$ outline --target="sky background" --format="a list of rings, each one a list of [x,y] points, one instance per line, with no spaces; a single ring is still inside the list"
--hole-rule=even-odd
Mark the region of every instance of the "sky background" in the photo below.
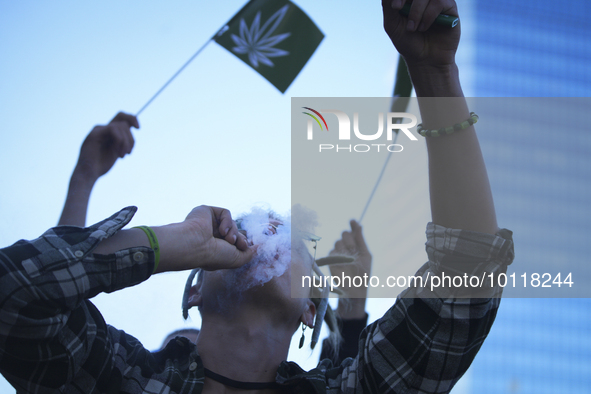
[[[290,113],[291,97],[387,97],[391,95],[398,56],[382,28],[381,2],[298,0],[297,4],[311,17],[327,37],[290,88],[283,94],[226,50],[212,41],[187,69],[138,117],[142,128],[134,132],[136,144],[132,155],[118,161],[110,173],[97,182],[90,203],[87,224],[97,222],[128,205],[140,207],[131,225],[159,225],[183,220],[193,207],[203,204],[227,207],[234,213],[246,212],[254,205],[269,206],[281,214],[289,211],[291,186]],[[226,0],[222,2],[188,1],[151,2],[139,1],[0,1],[0,130],[3,148],[0,157],[0,246],[10,245],[19,239],[32,239],[57,223],[81,142],[95,124],[105,124],[119,111],[135,113],[183,63],[240,9],[246,1]],[[148,349],[157,349],[168,332],[179,328],[200,326],[198,311],[192,311],[188,322],[181,320],[180,302],[186,274],[160,274],[136,287],[93,299],[107,322],[139,338]],[[429,216],[425,191],[426,173],[396,180],[404,186],[416,182],[424,203],[418,205],[412,192],[404,194],[404,203],[416,209],[380,210],[391,196],[381,195],[367,214],[367,223],[379,216],[382,228],[364,228],[375,258],[380,258],[378,242],[406,235],[405,224],[425,224]],[[358,217],[364,206],[356,202],[341,223],[323,223],[319,255],[326,254],[350,218]],[[457,56],[460,63],[471,56],[471,10],[459,4],[464,36]],[[316,366],[318,354],[296,349],[289,356],[307,369]],[[391,304],[392,300],[368,300],[369,321],[379,318]],[[400,255],[421,264],[425,259],[421,237],[412,241],[412,251]],[[424,163],[424,150],[418,149],[410,163]],[[466,69],[461,76],[469,87],[471,70]],[[396,174],[396,163],[390,163],[390,177]]]

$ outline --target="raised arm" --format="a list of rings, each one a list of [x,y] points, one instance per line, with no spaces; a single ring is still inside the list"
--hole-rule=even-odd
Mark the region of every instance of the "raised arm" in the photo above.
[[[349,287],[345,285],[340,288],[345,294],[344,299],[339,298],[337,310],[337,315],[339,319],[342,341],[339,350],[334,349],[331,342],[325,338],[323,342],[320,360],[330,358],[335,364],[339,364],[347,357],[355,358],[358,353],[359,336],[367,324],[366,302],[368,289],[364,286],[357,287],[353,286]],[[331,275],[339,277],[363,277],[371,274],[372,258],[363,236],[361,224],[354,220],[350,220],[351,231],[343,231],[340,241],[336,242],[330,255],[343,255],[355,257],[354,263],[330,265]]]
[[[249,247],[244,235],[239,232],[229,210],[217,207],[201,206],[192,210],[183,222],[155,227],[152,230],[157,240],[159,251],[159,258],[154,273],[187,270],[198,268],[210,270],[237,268],[251,260],[256,248]],[[143,230],[136,228],[123,230],[99,243],[94,252],[98,254],[113,254],[120,250],[136,247],[149,247],[154,248],[154,244]]]
[[[513,258],[513,244],[510,230],[498,230],[486,171],[474,129],[467,123],[448,135],[438,137],[426,132],[429,161],[430,195],[433,223],[428,224],[426,249],[429,260],[415,274],[416,281],[400,294],[395,304],[382,318],[368,326],[361,335],[359,356],[353,361],[344,361],[333,384],[345,392],[354,392],[359,387],[365,392],[415,392],[448,393],[470,365],[493,324],[503,289],[489,284],[475,287],[456,285],[458,278],[481,279],[483,275],[504,273]],[[403,0],[383,0],[384,28],[399,52],[405,58],[418,97],[424,129],[431,130],[449,127],[465,121],[471,117],[459,83],[455,55],[460,35],[460,26],[451,29],[432,24],[438,14],[458,15],[454,0],[413,0],[409,18],[400,16]],[[442,284],[444,275],[450,278]],[[451,277],[457,278],[452,286]]]
[[[471,118],[460,84],[455,55],[460,37],[460,25],[452,29],[431,24],[439,13],[457,16],[458,11],[454,0],[415,0],[412,4],[408,19],[398,13],[403,4],[402,0],[383,0],[385,30],[398,51],[405,59],[419,102],[424,129],[428,130],[451,126]],[[429,178],[432,218],[434,223],[447,227],[495,234],[498,230],[492,196],[486,170],[477,138],[473,126],[446,136],[426,137],[429,159]]]
[[[165,379],[166,373],[157,369],[151,355],[137,340],[114,328],[107,326],[99,312],[88,299],[101,292],[111,292],[137,284],[149,278],[154,270],[156,255],[153,244],[140,229],[121,230],[133,217],[136,208],[128,207],[102,222],[86,228],[59,226],[49,230],[39,238],[31,241],[20,241],[9,247],[0,249],[0,365],[0,371],[19,393],[63,392],[82,387],[84,392],[142,392],[149,384],[150,375],[162,373]],[[254,251],[238,231],[228,210],[203,206],[193,210],[183,222],[154,228],[160,251],[159,271],[195,268],[213,269],[237,267],[251,260]]]
[[[122,158],[127,154],[131,153],[134,145],[134,141],[130,128],[139,128],[139,123],[135,116],[120,112],[106,126],[97,126],[88,134],[81,147],[78,161],[71,177],[66,199],[58,225],[73,225],[81,227],[85,227],[89,199],[94,185],[99,178],[110,170],[118,158]]]

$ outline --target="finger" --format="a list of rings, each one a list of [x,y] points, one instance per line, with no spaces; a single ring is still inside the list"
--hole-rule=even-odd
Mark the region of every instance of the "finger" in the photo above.
[[[217,263],[221,263],[228,269],[240,267],[249,262],[253,258],[256,251],[256,247],[247,248],[246,250],[241,250],[223,240],[217,239],[218,245],[216,249],[217,252],[215,258],[217,261]]]
[[[220,235],[217,237],[225,237],[231,233],[234,229],[237,236],[238,230],[236,224],[232,219],[230,211],[226,209],[217,207],[208,207],[213,214],[214,222],[214,235],[216,231]]]
[[[340,240],[336,242],[335,243],[335,244],[332,251],[328,254],[344,254],[345,250],[345,248],[342,241]]]
[[[435,21],[438,16],[443,13],[450,15],[453,14],[457,14],[457,10],[454,11],[455,6],[455,2],[452,0],[440,0],[438,1],[430,1],[423,14],[422,19],[418,27],[419,31],[423,32],[429,29]]]
[[[135,142],[133,135],[129,126],[123,128],[123,133],[125,140],[125,148],[126,154],[130,154],[134,146]]]
[[[352,231],[352,233],[356,243],[358,251],[361,253],[369,252],[367,245],[363,236],[362,227],[357,221],[351,219],[350,223]]]
[[[456,3],[455,0],[439,0],[434,3],[438,3],[441,10],[438,12],[457,17],[459,16]]]
[[[252,247],[242,251],[234,247],[231,253],[233,255],[225,261],[232,261],[230,268],[237,268],[251,261],[254,256],[256,252],[256,247]],[[231,246],[226,243],[227,247],[231,247]]]
[[[441,4],[437,2],[433,1],[428,4],[423,13],[422,18],[418,26],[417,31],[424,32],[429,29],[435,20],[442,10]]]
[[[108,127],[110,128],[114,141],[113,148],[117,153],[120,158],[124,158],[125,154],[129,153],[131,148],[129,139],[127,135],[129,132],[129,125],[125,122],[119,121],[110,123]]]
[[[250,246],[250,245],[246,236],[239,232],[236,240],[235,245],[238,249],[243,251],[247,250]]]
[[[131,153],[135,142],[132,134],[130,129],[131,125],[127,122],[123,120],[116,121],[112,121],[109,125],[117,129],[117,134],[119,142],[120,141],[123,153],[127,154]]]
[[[122,112],[119,112],[111,121],[110,123],[121,121],[125,122],[131,127],[137,128],[138,129],[140,128],[138,120],[136,116]]]
[[[347,231],[342,233],[342,239],[344,246],[348,252],[355,252],[357,248],[356,247],[355,240],[352,233]]]
[[[389,1],[390,5],[390,8],[397,11],[401,9],[405,3],[406,0],[391,0]],[[387,4],[387,1],[386,2]]]
[[[216,244],[215,249],[215,254],[208,259],[203,260],[200,267],[206,270],[233,269],[238,268],[252,260],[256,252],[256,248],[252,247],[242,251],[222,239],[214,239]]]
[[[126,133],[128,141],[129,151],[128,149],[128,154],[130,154],[133,149],[135,144],[135,140],[132,133],[131,134],[131,130],[127,130],[127,133]]]
[[[411,6],[406,27],[407,31],[412,32],[416,31],[422,21],[423,15],[429,3],[429,0],[414,0],[411,5]]]
[[[404,5],[405,0],[382,0],[383,18],[383,22],[385,31],[390,35],[394,34],[394,33],[401,24],[403,20],[402,16],[399,13],[400,8]]]
[[[236,227],[231,227],[223,238],[225,241],[234,246],[239,239],[239,237],[240,233]]]

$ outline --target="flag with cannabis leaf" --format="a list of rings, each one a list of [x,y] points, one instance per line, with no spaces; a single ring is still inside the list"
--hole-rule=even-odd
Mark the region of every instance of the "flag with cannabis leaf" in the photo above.
[[[324,35],[307,15],[302,10],[289,0],[251,0],[222,28],[214,38],[216,42],[225,48],[251,67],[265,78],[279,90],[284,93],[312,55],[324,37]]]

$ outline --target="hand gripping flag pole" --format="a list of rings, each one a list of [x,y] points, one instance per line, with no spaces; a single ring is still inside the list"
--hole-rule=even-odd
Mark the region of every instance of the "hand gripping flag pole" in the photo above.
[[[215,41],[246,63],[270,82],[280,91],[284,93],[305,65],[325,36],[302,10],[289,0],[251,0],[240,10],[213,36],[192,55],[173,75],[141,108],[135,115],[139,116],[160,94],[203,50],[211,41]]]
[[[406,64],[402,56],[399,56],[392,103],[391,108],[391,112],[406,112],[409,103],[412,90],[412,85]],[[388,163],[391,157],[392,153],[391,151],[387,156],[384,164],[372,191],[359,219],[359,223],[361,223],[364,217],[376,191],[380,183]],[[399,134],[399,130],[396,130],[396,134],[392,143],[395,145]]]

